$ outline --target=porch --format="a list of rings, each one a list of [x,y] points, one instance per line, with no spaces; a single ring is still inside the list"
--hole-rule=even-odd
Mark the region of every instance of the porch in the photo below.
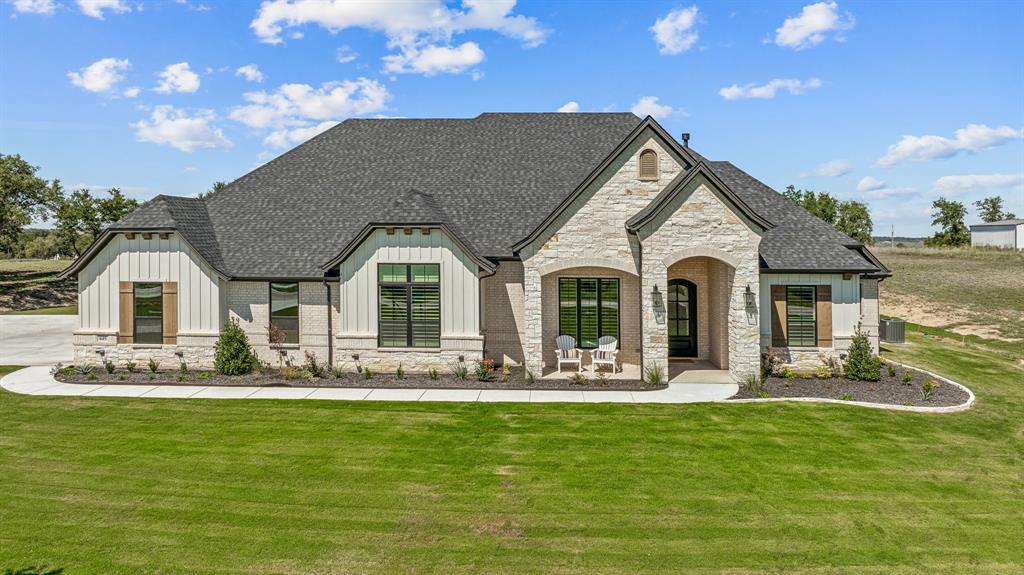
[[[732,384],[736,381],[727,369],[722,369],[708,361],[673,360],[669,362],[668,376],[670,384]],[[611,370],[602,366],[600,371],[610,379],[619,379],[636,380],[642,378],[642,369],[638,364],[629,363],[621,365],[621,370],[613,374]],[[550,367],[546,367],[541,379],[554,380],[568,380],[578,373],[575,369],[566,366],[560,371]],[[596,377],[591,365],[585,364],[582,374],[591,380]]]

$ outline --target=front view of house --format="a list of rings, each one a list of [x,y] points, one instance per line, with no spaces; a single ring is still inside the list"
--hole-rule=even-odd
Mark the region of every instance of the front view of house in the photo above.
[[[832,228],[730,163],[708,160],[671,137],[655,120],[622,113],[552,114],[484,114],[472,119],[349,119],[203,199],[158,196],[106,231],[64,274],[78,274],[80,325],[74,336],[77,362],[149,360],[209,368],[220,329],[227,321],[238,320],[261,357],[275,364],[282,353],[299,359],[308,351],[337,365],[416,371],[489,357],[543,374],[557,368],[556,338],[569,334],[582,349],[596,348],[599,338],[614,337],[619,367],[667,367],[672,360],[709,362],[739,378],[758,369],[761,352],[771,347],[792,365],[810,366],[843,354],[859,324],[877,350],[878,283],[890,274],[864,246]]]

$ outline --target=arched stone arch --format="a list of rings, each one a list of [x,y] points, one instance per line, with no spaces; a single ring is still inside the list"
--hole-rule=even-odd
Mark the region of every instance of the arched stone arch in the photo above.
[[[595,257],[561,257],[556,260],[540,266],[538,268],[539,275],[543,276],[556,272],[572,268],[585,267],[599,267],[617,270],[636,276],[638,276],[635,264],[631,258],[627,260]]]
[[[720,260],[736,269],[741,266],[741,260],[733,253],[728,252],[709,246],[696,246],[682,249],[673,252],[665,256],[662,261],[666,268],[684,259],[695,257],[708,257]]]

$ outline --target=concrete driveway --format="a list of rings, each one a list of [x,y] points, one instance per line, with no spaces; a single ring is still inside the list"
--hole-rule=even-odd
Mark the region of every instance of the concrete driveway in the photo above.
[[[77,327],[77,315],[0,315],[0,365],[51,365],[57,362],[70,363],[73,358],[73,332]]]

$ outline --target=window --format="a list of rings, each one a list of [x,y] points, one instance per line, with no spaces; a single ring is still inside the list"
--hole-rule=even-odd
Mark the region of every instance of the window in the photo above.
[[[134,327],[133,342],[140,344],[163,344],[163,313],[162,304],[163,296],[161,283],[134,283]]]
[[[379,302],[379,329],[378,344],[382,347],[409,347],[440,348],[440,287],[439,264],[378,264]]]
[[[281,343],[288,344],[299,344],[299,304],[298,299],[299,283],[270,283],[270,306],[271,312],[270,319],[271,325],[283,332],[284,338]]]
[[[639,157],[639,179],[644,180],[658,180],[658,160],[657,153],[652,150],[644,150]]]
[[[612,278],[559,278],[559,334],[573,336],[580,348],[596,348],[599,338],[606,335],[618,338],[619,326],[619,280]]]
[[[816,347],[816,312],[815,308],[816,290],[815,286],[786,286],[786,315],[788,342],[788,347]]]

